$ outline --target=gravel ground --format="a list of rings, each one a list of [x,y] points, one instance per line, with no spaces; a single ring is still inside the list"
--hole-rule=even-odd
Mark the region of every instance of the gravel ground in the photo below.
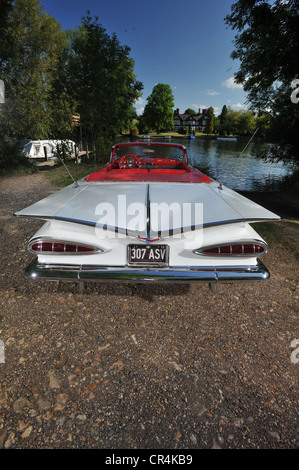
[[[299,358],[294,341],[299,338],[298,323],[298,279],[299,227],[298,220],[283,220],[271,236],[270,252],[264,259],[272,278],[264,283],[219,285],[215,294],[210,293],[207,284],[170,286],[114,284],[89,284],[81,295],[74,283],[44,282],[35,283],[24,277],[24,269],[31,259],[26,247],[27,241],[41,225],[41,221],[13,217],[13,213],[57,190],[39,174],[0,179],[0,247],[1,261],[0,284],[0,340],[4,343],[5,362],[0,364],[0,448],[86,448],[125,449],[298,448],[298,386]]]

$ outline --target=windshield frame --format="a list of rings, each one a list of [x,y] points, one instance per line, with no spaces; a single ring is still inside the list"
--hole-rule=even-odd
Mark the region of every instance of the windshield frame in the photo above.
[[[183,160],[179,159],[175,156],[171,157],[165,157],[158,155],[152,157],[153,158],[166,159],[170,159],[172,158],[179,161],[183,162],[187,165],[187,156],[186,147],[180,144],[169,143],[153,142],[127,142],[123,143],[118,143],[113,145],[111,150],[110,159],[110,163],[120,160],[115,155],[117,148],[122,147],[129,147],[138,146],[146,148],[147,147],[170,147],[175,148],[182,151],[183,156]],[[144,158],[151,158],[152,155],[144,155]]]

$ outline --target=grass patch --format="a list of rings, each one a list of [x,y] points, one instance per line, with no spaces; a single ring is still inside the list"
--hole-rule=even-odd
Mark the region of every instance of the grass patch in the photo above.
[[[280,188],[279,188],[281,192],[287,195],[294,196],[298,198],[299,198],[299,169],[295,169],[293,173],[284,177],[280,184]]]
[[[0,176],[9,176],[7,177],[14,176],[22,176],[32,174],[38,172],[38,167],[34,164],[29,165],[31,166],[24,166],[20,165],[15,167],[15,168],[4,169],[0,169]]]
[[[266,241],[269,246],[279,243],[281,244],[285,244],[285,233],[283,225],[279,222],[258,222],[256,223],[250,224],[255,231]]]
[[[148,135],[153,136],[164,136],[181,137],[188,137],[188,135],[186,135],[173,131],[171,132],[162,132],[158,134],[154,132],[149,132]]]
[[[67,171],[63,165],[59,165],[54,167],[54,168],[47,171],[44,177],[51,183],[58,186],[68,186],[73,182]],[[79,180],[83,178],[93,172],[97,171],[101,166],[99,163],[85,163],[77,164],[73,162],[67,162],[67,167],[75,180]]]

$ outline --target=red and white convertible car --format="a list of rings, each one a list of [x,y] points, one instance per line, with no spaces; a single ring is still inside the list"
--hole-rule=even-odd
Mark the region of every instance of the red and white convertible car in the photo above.
[[[26,269],[26,274],[33,279],[68,280],[87,281],[91,280],[170,281],[204,281],[214,286],[216,282],[261,280],[269,278],[269,272],[259,258],[267,253],[267,244],[250,225],[256,221],[279,220],[278,216],[235,192],[188,165],[185,146],[169,143],[138,142],[133,143],[120,143],[113,146],[109,162],[102,168],[81,180],[18,212],[15,215],[45,219],[45,223],[29,242],[28,248],[36,257]]]

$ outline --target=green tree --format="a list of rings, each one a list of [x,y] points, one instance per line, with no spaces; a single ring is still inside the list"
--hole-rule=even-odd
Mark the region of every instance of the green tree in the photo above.
[[[143,119],[146,124],[150,129],[154,129],[159,132],[162,131],[170,131],[173,127],[173,115],[174,99],[173,94],[171,88],[168,84],[160,84],[155,85],[151,94],[147,99],[147,103],[145,107],[143,115]]]
[[[214,132],[215,124],[214,110],[213,107],[209,107],[207,111],[207,124],[205,130],[205,131],[207,134],[211,134]]]
[[[299,159],[299,135],[298,131],[299,125],[299,106],[291,101],[291,82],[298,77],[299,63],[298,47],[299,41],[299,2],[295,0],[284,1],[280,0],[271,1],[259,0],[240,0],[233,3],[230,14],[226,16],[226,22],[236,33],[234,44],[235,48],[231,57],[240,61],[240,67],[235,76],[236,83],[242,83],[247,94],[248,101],[251,103],[252,109],[270,113],[273,132],[272,136],[281,144],[273,148],[278,157],[285,160],[291,158]]]
[[[187,114],[196,115],[196,111],[190,108],[189,108],[187,109],[186,109],[184,114]]]
[[[242,134],[244,135],[253,133],[258,125],[257,123],[257,119],[254,113],[250,110],[233,110],[227,107],[225,115],[225,121],[216,129],[222,132],[220,133],[235,134]]]
[[[237,134],[238,129],[239,125],[239,120],[240,112],[236,110],[229,109],[227,115],[227,117],[225,127],[227,134]]]
[[[255,116],[253,112],[249,110],[241,110],[240,112],[239,110],[239,115],[237,131],[238,134],[250,134],[254,132],[256,128],[256,120]]]
[[[44,137],[42,127],[46,133],[51,133],[51,125],[57,120],[57,116],[62,114],[64,108],[58,107],[52,97],[55,95],[53,85],[57,77],[57,66],[60,54],[66,45],[66,39],[59,23],[51,16],[44,12],[39,0],[16,0],[12,2],[4,2],[6,9],[4,40],[0,48],[0,77],[5,83],[6,101],[3,107],[1,118],[2,129],[11,136],[22,138],[37,138]]]
[[[265,112],[263,113],[259,113],[257,117],[256,118],[256,126],[258,129],[258,136],[265,140],[270,138],[270,132],[271,118],[270,114]]]
[[[228,109],[227,111],[227,107],[225,104],[222,108],[222,110],[220,116],[220,125],[226,124],[225,123],[227,117]]]
[[[87,16],[82,18],[80,26],[74,30],[69,32],[70,44],[70,54],[68,60],[66,76],[67,89],[77,104],[77,111],[80,115],[83,135],[87,143],[91,143],[97,154],[98,158],[105,154],[116,134],[121,132],[123,128],[127,127],[134,114],[133,105],[139,96],[143,86],[141,82],[137,81],[134,72],[134,61],[129,55],[130,50],[129,46],[122,46],[114,33],[110,38],[105,29],[98,23],[98,18]]]

